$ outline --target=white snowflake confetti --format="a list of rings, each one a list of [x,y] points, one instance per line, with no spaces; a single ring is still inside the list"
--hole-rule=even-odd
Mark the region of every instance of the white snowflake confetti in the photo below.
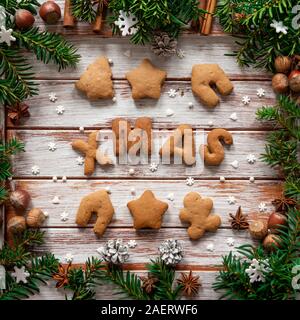
[[[232,247],[233,246],[235,245],[235,241],[232,237],[228,237],[230,238],[227,238],[226,242],[228,246]]]
[[[110,58],[109,57],[108,62],[110,65],[113,65],[113,60]]]
[[[153,162],[153,163],[150,164],[149,169],[151,172],[154,172],[158,170],[158,164],[157,164]]]
[[[53,176],[52,179],[53,182],[57,182],[58,179],[57,176]]]
[[[116,26],[118,26],[121,32],[122,36],[133,35],[137,32],[138,29],[135,27],[134,26],[138,21],[136,17],[133,15],[122,10],[120,12],[119,10],[119,15],[118,20],[114,22]]]
[[[260,212],[263,212],[267,211],[267,207],[266,203],[262,202],[261,202],[258,207],[258,208]]]
[[[174,193],[169,193],[167,197],[168,200],[173,201],[175,200]]]
[[[188,105],[189,109],[193,109],[194,105],[192,102],[189,102]]]
[[[84,133],[84,129],[85,130],[83,126],[80,126],[79,128],[79,132],[82,133]]]
[[[194,178],[190,177],[189,176],[186,180],[186,185],[191,186],[193,186],[195,182]]]
[[[127,242],[129,248],[134,248],[138,245],[137,244],[136,240],[129,240],[128,243]]]
[[[256,159],[255,155],[251,154],[250,153],[247,157],[247,160],[249,164],[254,164],[255,163],[257,159]]]
[[[209,243],[206,247],[206,250],[210,252],[213,252],[214,250],[214,244],[213,243]]]
[[[255,179],[252,175],[249,179],[249,180],[251,183],[255,182]]]
[[[130,190],[131,195],[136,195],[136,190],[133,186]]]
[[[117,99],[115,95],[112,99],[112,100],[115,104],[117,101]]]
[[[183,59],[185,56],[185,51],[181,49],[177,49],[176,53],[178,57],[178,58]]]
[[[175,98],[177,95],[177,90],[173,89],[170,89],[167,93],[170,98]]]
[[[227,202],[231,205],[235,204],[237,202],[234,196],[229,196],[227,200]]]
[[[245,271],[247,275],[248,275],[250,279],[250,283],[257,282],[265,282],[265,275],[271,272],[272,271],[269,265],[268,259],[258,261],[257,259],[253,259],[252,258],[251,263],[247,269]]]
[[[56,102],[58,98],[57,97],[56,93],[52,92],[50,92],[49,95],[49,100],[52,102]]]
[[[208,123],[209,128],[210,127],[213,127],[214,125],[213,121],[211,119]]]
[[[48,150],[53,152],[54,151],[57,149],[56,145],[57,144],[53,142],[49,142],[48,145]]]
[[[169,107],[166,111],[166,116],[170,117],[174,115],[174,110],[170,108]]]
[[[111,194],[111,189],[108,185],[107,187],[105,187],[106,192],[109,194]]]
[[[238,169],[239,165],[239,162],[236,160],[234,160],[234,161],[229,164],[233,167],[233,168]]]
[[[58,196],[54,196],[52,200],[52,203],[55,204],[59,204],[60,202],[60,200]]]
[[[250,103],[251,99],[249,96],[246,95],[242,97],[242,102],[244,105],[248,105]]]
[[[225,180],[226,180],[224,176],[220,176],[219,180],[220,178],[220,182],[225,182]]]
[[[65,176],[62,177],[62,181],[63,183],[67,182],[67,177]]]
[[[39,166],[35,165],[33,167],[32,165],[31,171],[33,175],[38,175],[40,173],[40,169]]]
[[[13,30],[12,29],[8,29],[8,31],[5,26],[1,26],[0,33],[0,43],[4,43],[4,42],[9,46],[10,46],[12,41],[16,41],[16,38],[13,36],[12,35]]]
[[[135,169],[131,168],[130,168],[128,173],[130,174],[128,175],[132,175],[131,176],[135,174]]]
[[[26,272],[25,266],[23,266],[20,268],[19,268],[15,266],[14,268],[14,272],[10,274],[15,278],[16,278],[16,283],[21,283],[19,282],[26,283],[27,283],[27,279],[30,275],[30,274],[27,270]]]
[[[76,158],[76,161],[78,165],[83,165],[85,160],[84,159],[84,158],[80,156]]]
[[[237,113],[235,112],[231,114],[229,118],[233,121],[237,121],[238,117],[237,118]]]
[[[61,221],[67,221],[69,217],[69,213],[68,213],[65,211],[63,211],[60,215]]]
[[[60,105],[56,107],[56,111],[58,115],[62,115],[65,111],[65,110],[64,106]]]
[[[271,24],[269,25],[274,28],[275,28],[276,32],[276,33],[280,33],[287,34],[288,28],[287,26],[284,26],[282,21],[279,21],[273,20]]]
[[[257,94],[258,97],[261,98],[265,96],[265,90],[262,88],[260,88],[256,90]]]
[[[64,260],[68,263],[71,263],[73,261],[74,257],[72,253],[67,253],[64,258],[66,259]]]

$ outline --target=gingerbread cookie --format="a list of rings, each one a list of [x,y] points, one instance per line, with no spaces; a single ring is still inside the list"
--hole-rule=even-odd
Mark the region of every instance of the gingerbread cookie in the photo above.
[[[134,221],[134,228],[137,229],[147,228],[158,229],[161,227],[163,214],[168,210],[168,204],[155,198],[153,192],[149,190],[146,190],[139,199],[130,201],[127,205],[128,208],[133,217]]]
[[[113,163],[112,161],[107,155],[103,154],[98,146],[97,139],[98,131],[89,134],[88,141],[88,142],[83,141],[78,139],[72,142],[72,148],[78,151],[79,151],[85,155],[84,174],[86,175],[90,175],[94,172],[95,166],[95,160],[101,165],[110,165]]]
[[[149,59],[144,59],[140,65],[140,66],[126,74],[126,77],[130,84],[132,88],[132,98],[137,99],[148,98],[159,99],[161,92],[161,88],[165,80],[166,76],[166,72],[155,67],[154,67]]]
[[[202,145],[200,151],[201,154],[204,159],[205,164],[215,166],[220,164],[223,160],[225,155],[223,146],[220,140],[223,140],[225,144],[230,145],[233,143],[233,139],[231,133],[230,134],[227,130],[220,128],[219,128],[211,130],[208,134],[207,139],[207,145]]]
[[[233,86],[231,82],[222,69],[216,64],[199,64],[193,66],[192,71],[192,77],[191,79],[193,92],[198,96],[201,102],[205,105],[209,107],[215,107],[219,102],[219,98],[215,92],[211,87],[212,84],[216,85],[217,88],[221,95],[229,95],[233,90]]]
[[[172,136],[164,143],[160,150],[160,155],[164,158],[169,159],[169,156],[178,157],[183,160],[185,164],[189,165],[193,165],[196,161],[195,156],[195,144],[192,127],[189,125],[182,124],[174,132]]]
[[[216,215],[210,215],[213,205],[213,201],[209,198],[202,198],[200,194],[196,192],[190,192],[185,196],[184,201],[184,208],[180,212],[179,216],[181,221],[190,223],[190,226],[187,231],[189,236],[192,240],[196,240],[202,237],[207,230],[212,232],[216,231],[221,224],[221,220],[220,216]]]
[[[129,149],[131,154],[135,153],[135,154],[139,151],[149,155],[151,154],[152,146],[152,119],[147,117],[143,117],[136,119],[134,130],[131,130],[131,127],[128,121],[120,118],[117,118],[112,121],[112,130],[114,134],[114,151],[116,156],[121,156],[126,155]]]
[[[114,94],[111,69],[107,57],[99,57],[95,62],[88,66],[86,70],[80,78],[80,80],[75,83],[75,87],[81,91],[85,93],[90,100],[103,99],[113,98]]]
[[[97,213],[97,218],[96,222],[94,226],[94,230],[95,234],[99,237],[103,235],[108,225],[111,221],[114,213],[114,209],[111,202],[110,198],[106,190],[100,190],[86,196],[82,198],[79,208],[77,212],[76,220],[76,224],[82,227],[86,227],[93,213]]]

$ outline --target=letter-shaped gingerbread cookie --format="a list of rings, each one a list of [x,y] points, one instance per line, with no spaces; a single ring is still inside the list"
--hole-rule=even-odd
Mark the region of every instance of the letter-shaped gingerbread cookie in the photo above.
[[[160,155],[164,157],[172,156],[176,156],[183,160],[186,165],[193,165],[195,162],[195,145],[192,128],[190,125],[183,124],[178,127],[170,137],[163,145],[160,150]]]
[[[190,192],[185,196],[184,201],[184,208],[180,212],[179,216],[182,222],[187,222],[191,224],[187,231],[189,236],[192,240],[196,240],[200,238],[204,235],[205,231],[215,232],[221,224],[221,218],[217,215],[210,215],[213,205],[213,201],[209,198],[202,198],[200,194],[196,192]]]
[[[219,102],[219,98],[211,87],[214,83],[221,95],[228,95],[233,91],[233,86],[231,82],[222,69],[216,64],[199,64],[193,66],[192,71],[192,77],[191,79],[193,92],[198,96],[201,102],[205,105],[209,107],[215,107]]]
[[[220,140],[223,140],[225,144],[230,145],[233,143],[233,139],[231,133],[230,134],[227,130],[220,128],[216,128],[218,129],[214,129],[208,133],[207,140],[207,145],[202,145],[200,148],[200,152],[202,156],[204,159],[205,164],[213,166],[219,165],[223,160],[225,155],[223,146]]]
[[[100,190],[90,194],[82,198],[79,208],[77,212],[76,220],[76,224],[80,226],[85,227],[88,223],[93,213],[97,213],[97,218],[96,222],[94,226],[94,230],[95,234],[99,237],[103,235],[108,225],[111,221],[114,213],[114,209],[111,202],[106,190]]]

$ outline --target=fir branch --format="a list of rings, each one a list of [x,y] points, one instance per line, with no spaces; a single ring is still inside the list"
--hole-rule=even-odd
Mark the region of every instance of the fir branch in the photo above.
[[[78,62],[81,56],[76,53],[77,51],[74,46],[68,43],[61,35],[53,33],[47,32],[49,31],[40,32],[38,28],[32,28],[27,31],[23,32],[18,31],[14,31],[13,34],[19,41],[20,45],[34,52],[38,60],[40,60],[44,63],[47,64],[51,61],[59,66],[59,70],[64,69],[68,67],[74,67]]]
[[[90,23],[94,22],[96,18],[97,12],[97,8],[95,8],[95,3],[98,1],[84,0],[71,0],[71,8],[73,16],[80,21],[84,21]],[[104,0],[100,1],[103,2],[103,1]]]

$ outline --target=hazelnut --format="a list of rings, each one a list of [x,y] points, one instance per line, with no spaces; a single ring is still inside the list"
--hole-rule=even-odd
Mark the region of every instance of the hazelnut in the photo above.
[[[264,239],[268,232],[268,226],[266,221],[262,220],[256,220],[249,223],[249,231],[251,236],[256,239]]]
[[[15,216],[11,218],[10,218],[7,223],[7,229],[8,233],[14,234],[21,233],[26,229],[26,222],[24,217],[22,216]]]
[[[59,5],[56,4],[55,1],[46,1],[46,2],[42,4],[39,10],[40,17],[42,18],[45,23],[50,24],[54,24],[58,22],[58,21],[61,17],[61,10],[59,6]]]
[[[290,73],[289,78],[289,83],[290,89],[294,92],[299,93],[300,91],[300,70],[294,70]]]
[[[22,189],[18,189],[10,193],[10,202],[13,207],[18,210],[24,210],[28,207],[30,200],[30,196],[28,192]]]
[[[286,74],[290,71],[292,63],[292,59],[290,57],[286,56],[277,56],[274,63],[275,68],[278,73],[282,73]]]
[[[263,247],[268,250],[271,251],[275,249],[280,247],[279,244],[279,237],[277,235],[273,234],[270,234],[266,236],[263,242]]]
[[[272,79],[272,86],[273,90],[277,93],[285,93],[288,91],[289,87],[289,83],[288,79],[286,75],[282,73],[278,73],[274,75]]]
[[[20,9],[16,11],[15,16],[15,21],[17,28],[22,30],[27,29],[28,29],[34,25],[35,19],[33,15],[30,11],[24,9]]]
[[[43,223],[45,221],[46,217],[42,210],[38,208],[33,208],[28,214],[26,220],[26,222],[29,227],[36,228],[40,227]]]
[[[273,212],[269,217],[268,224],[268,228],[273,232],[278,232],[278,230],[281,226],[286,224],[287,222],[287,217],[282,214],[277,212]]]

